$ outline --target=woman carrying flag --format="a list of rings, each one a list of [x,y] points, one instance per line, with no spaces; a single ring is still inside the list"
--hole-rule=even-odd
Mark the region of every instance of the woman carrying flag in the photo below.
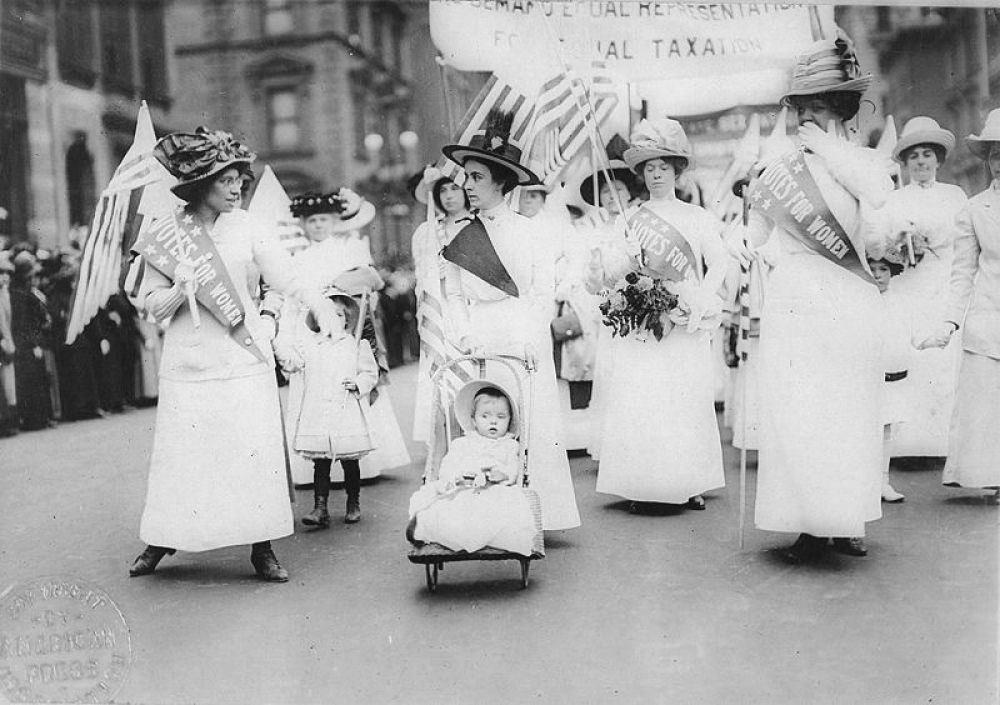
[[[151,574],[163,557],[178,550],[196,552],[234,545],[252,544],[251,562],[259,578],[284,583],[289,577],[277,560],[269,542],[294,532],[271,342],[275,334],[273,318],[259,316],[253,294],[261,277],[277,290],[308,302],[323,331],[330,331],[335,313],[310,280],[296,275],[290,258],[278,241],[240,207],[243,188],[256,155],[226,132],[199,129],[194,133],[175,133],[160,139],[153,154],[178,180],[172,191],[186,203],[182,211],[166,214],[137,240],[126,288],[136,307],[167,323],[160,372],[159,401],[145,505],[139,535],[148,545],[129,570],[132,577]]]
[[[881,518],[882,419],[880,405],[884,375],[878,319],[879,291],[869,270],[862,235],[866,208],[881,208],[892,187],[889,159],[848,141],[845,123],[857,114],[862,94],[871,83],[871,75],[862,75],[848,38],[818,41],[797,62],[785,102],[797,112],[801,147],[771,162],[748,187],[751,211],[749,230],[750,247],[758,247],[772,237],[779,239],[781,254],[769,277],[767,297],[761,316],[760,369],[761,420],[756,516],[758,529],[801,534],[784,556],[790,563],[816,561],[832,536],[836,550],[855,556],[865,555],[865,523]],[[735,253],[748,265],[750,251],[741,241],[730,240]]]
[[[537,253],[536,245],[541,239],[529,220],[511,211],[504,198],[514,187],[539,183],[537,176],[520,163],[521,150],[509,142],[512,115],[495,111],[489,115],[485,130],[472,136],[468,145],[457,144],[443,147],[444,155],[464,168],[466,175],[465,189],[476,215],[444,249],[446,293],[460,349],[478,353],[504,353],[533,358],[537,366],[529,422],[530,430],[529,473],[542,505],[543,527],[548,530],[574,528],[580,523],[568,460],[562,438],[559,401],[549,328],[554,276],[552,260]]]

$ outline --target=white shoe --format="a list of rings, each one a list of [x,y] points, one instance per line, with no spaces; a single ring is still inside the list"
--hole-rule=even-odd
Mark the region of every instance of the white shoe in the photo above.
[[[898,492],[889,484],[885,483],[882,487],[882,501],[888,503],[900,503],[904,501],[905,497],[904,495]]]

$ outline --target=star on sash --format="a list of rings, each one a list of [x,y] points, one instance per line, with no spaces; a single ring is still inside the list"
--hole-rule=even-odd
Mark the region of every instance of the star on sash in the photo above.
[[[764,210],[768,210],[771,207],[772,203],[770,199],[769,198],[763,200],[760,205]]]
[[[795,161],[791,168],[792,172],[796,174],[801,173],[805,165],[799,161]]]

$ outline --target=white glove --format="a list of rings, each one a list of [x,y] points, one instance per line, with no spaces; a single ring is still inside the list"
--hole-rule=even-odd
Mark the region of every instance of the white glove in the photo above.
[[[949,343],[952,336],[957,329],[954,323],[949,321],[944,321],[934,326],[930,334],[922,340],[916,343],[915,347],[919,350],[931,348],[945,348]]]
[[[266,343],[274,340],[277,332],[277,324],[275,318],[269,315],[262,315],[260,318],[261,324],[260,331],[260,335]]]
[[[810,122],[798,127],[798,137],[804,146],[815,154],[821,157],[836,151],[842,147],[842,140],[836,136],[835,125],[831,120],[828,131],[817,125]]]
[[[363,201],[362,197],[352,190],[343,186],[339,191],[338,195],[343,201],[345,205],[345,213],[355,213],[361,208]]]
[[[37,359],[42,359],[44,353],[42,348],[37,346],[33,348],[33,356]],[[108,352],[104,350],[104,345],[107,345],[107,341],[101,341],[102,345],[102,351],[105,356]]]
[[[422,182],[429,188],[440,179],[443,177],[443,173],[436,166],[430,165],[424,169]]]
[[[178,286],[181,290],[187,292],[188,290],[195,291],[198,287],[198,283],[195,274],[195,268],[190,262],[178,262],[173,278],[174,284]]]
[[[756,254],[755,250],[749,240],[746,227],[742,225],[737,225],[728,229],[723,240],[729,252],[738,262],[743,267],[749,267]]]

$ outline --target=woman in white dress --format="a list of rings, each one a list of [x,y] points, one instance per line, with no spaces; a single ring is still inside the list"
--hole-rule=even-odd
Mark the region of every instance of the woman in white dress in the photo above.
[[[572,529],[580,524],[568,458],[562,440],[557,384],[550,344],[549,313],[553,298],[551,260],[536,253],[535,244],[541,239],[529,220],[511,211],[504,198],[515,186],[539,183],[537,177],[520,163],[521,150],[509,142],[510,116],[492,113],[486,131],[475,134],[468,145],[448,145],[442,150],[447,157],[462,166],[466,173],[465,190],[477,215],[444,249],[446,290],[459,349],[481,353],[504,353],[531,357],[536,365],[528,422],[530,435],[528,457],[530,481],[541,500],[544,529]],[[498,369],[496,381],[508,388],[516,387]],[[464,268],[454,264],[455,259],[466,263]]]
[[[341,189],[335,193],[324,194],[310,193],[296,197],[291,204],[292,215],[302,219],[303,228],[312,245],[294,255],[294,262],[302,274],[329,287],[338,276],[350,269],[372,267],[372,259],[368,244],[357,235],[357,231],[372,221],[375,215],[375,207],[349,189]],[[409,464],[410,458],[386,388],[387,369],[381,347],[376,339],[372,316],[367,314],[365,324],[365,336],[375,353],[380,366],[380,383],[369,397],[371,403],[368,418],[376,449],[360,460],[360,475],[356,477],[353,470],[346,475],[340,464],[334,464],[330,481],[344,483],[347,500],[345,522],[356,523],[360,518],[360,480],[378,477],[382,471]],[[303,394],[303,377],[301,372],[289,373],[289,387],[286,414],[286,434],[296,427]],[[304,457],[296,456],[290,459],[293,480],[298,486],[314,482],[314,468]],[[299,302],[286,301],[282,309],[282,318],[289,316],[296,318],[299,330],[304,324],[306,311]],[[289,330],[289,335],[293,340],[301,331]],[[282,328],[287,330],[287,321],[282,320]]]
[[[964,191],[956,185],[936,181],[937,170],[955,146],[954,134],[942,128],[932,118],[920,116],[908,121],[894,150],[894,158],[901,163],[909,180],[908,185],[891,193],[880,215],[888,235],[909,231],[917,249],[924,251],[920,261],[892,280],[893,295],[902,298],[910,309],[917,334],[926,335],[933,326],[945,317],[948,303],[948,291],[957,230],[955,218],[968,202]],[[944,349],[930,348],[914,356],[909,370],[907,414],[906,423],[894,429],[893,456],[943,456],[947,454],[949,429],[961,350],[960,335]]]
[[[231,545],[252,544],[251,561],[258,575],[267,581],[287,582],[289,573],[279,565],[269,542],[294,532],[287,486],[279,404],[270,342],[274,336],[273,320],[259,316],[254,294],[262,275],[274,289],[307,301],[324,331],[331,330],[335,313],[312,281],[297,274],[290,258],[276,238],[240,208],[242,189],[256,155],[226,133],[199,129],[194,133],[175,133],[161,139],[153,153],[180,182],[172,189],[186,204],[183,212],[166,216],[176,229],[187,228],[209,237],[217,255],[199,265],[181,261],[170,278],[159,270],[169,259],[145,242],[133,262],[125,285],[135,306],[167,325],[159,378],[159,400],[146,499],[139,534],[148,545],[130,569],[131,576],[150,575],[164,556],[179,550],[198,552]],[[213,267],[227,272],[244,313],[243,328],[221,323],[199,303],[200,326],[193,316],[188,296],[206,282],[197,280]]]
[[[771,162],[749,187],[751,202],[749,240],[755,248],[776,236],[782,251],[770,276],[760,323],[761,419],[756,508],[756,527],[769,531],[801,533],[797,541],[783,556],[792,564],[818,559],[831,536],[838,551],[863,556],[865,523],[881,517],[881,476],[883,429],[881,407],[884,379],[878,313],[880,306],[879,292],[869,269],[861,236],[863,209],[881,207],[892,186],[887,158],[847,141],[845,123],[856,115],[863,92],[871,84],[871,75],[862,76],[848,38],[819,41],[798,59],[786,101],[797,113],[802,150],[793,150]],[[736,239],[730,241],[743,263],[749,264],[748,250]]]
[[[947,315],[920,347],[945,347],[957,331],[962,330],[963,351],[955,402],[947,462],[944,471],[943,483],[949,486],[996,489],[996,497],[1000,495],[1000,402],[1000,295],[1000,109],[995,109],[988,116],[981,134],[968,137],[968,146],[973,153],[987,163],[992,180],[986,190],[970,199],[966,208],[959,214]]]
[[[428,167],[414,192],[417,201],[427,206],[429,191],[431,201],[435,207],[435,218],[433,226],[426,221],[417,228],[412,239],[412,255],[415,268],[418,327],[421,337],[421,344],[414,412],[413,440],[428,442],[431,434],[432,416],[431,412],[432,398],[431,370],[434,356],[440,352],[433,348],[441,341],[447,341],[449,328],[442,283],[444,261],[440,256],[441,250],[468,221],[469,213],[469,202],[464,190],[434,167]]]
[[[677,504],[693,509],[705,509],[702,493],[724,486],[722,448],[714,407],[714,373],[711,352],[711,333],[721,320],[723,303],[719,295],[730,257],[720,237],[721,222],[701,208],[678,199],[675,190],[676,177],[690,165],[691,147],[679,123],[669,119],[640,122],[632,136],[631,145],[624,155],[629,167],[643,180],[651,198],[628,217],[628,230],[616,245],[601,250],[604,282],[620,289],[622,280],[639,282],[638,274],[662,281],[667,290],[676,294],[689,320],[668,324],[665,336],[658,341],[637,330],[612,340],[614,364],[604,415],[598,492],[616,495],[638,502]],[[686,264],[668,268],[673,253],[683,253]],[[648,223],[656,222],[660,239],[649,237]]]

